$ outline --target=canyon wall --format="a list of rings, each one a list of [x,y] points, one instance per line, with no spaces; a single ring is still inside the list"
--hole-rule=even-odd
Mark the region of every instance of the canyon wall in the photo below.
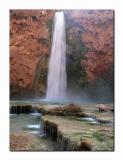
[[[78,85],[80,89],[87,86],[91,84],[94,86],[100,84],[107,85],[113,89],[113,68],[114,46],[114,39],[113,35],[114,23],[114,12],[111,10],[65,10],[64,12],[66,21],[67,57],[67,72],[68,86]],[[46,88],[46,84],[48,64],[50,53],[53,21],[55,10],[11,10],[10,13],[10,74],[11,96],[17,95],[21,91],[28,90],[33,92],[38,89],[39,93],[45,94]]]
[[[49,56],[51,43],[52,24],[53,20],[54,11],[44,10],[13,10],[11,11],[10,12],[10,75],[11,95],[15,95],[21,91],[25,91],[34,92],[35,88],[39,88],[40,92],[44,92],[45,88],[45,87],[44,83],[46,82],[47,70]]]
[[[114,25],[113,18],[113,11],[109,10],[110,11],[102,10],[84,10],[80,11],[67,11],[65,12],[67,21],[67,26],[68,38],[67,36],[68,42],[67,40],[68,48],[68,56],[69,58],[68,65],[74,69],[70,69],[70,75],[72,75],[68,77],[71,79],[75,74],[75,79],[79,84],[86,85],[87,83],[91,83],[95,82],[101,78],[110,83],[112,83],[113,79],[113,70],[114,44],[113,29]],[[79,78],[77,79],[76,80],[76,75]],[[77,70],[79,72],[77,75]],[[71,74],[72,71],[73,74]],[[70,65],[69,63],[70,60]]]

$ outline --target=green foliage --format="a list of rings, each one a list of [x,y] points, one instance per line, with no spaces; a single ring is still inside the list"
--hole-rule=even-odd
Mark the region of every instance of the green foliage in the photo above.
[[[86,86],[87,82],[87,77],[86,72],[84,68],[84,67],[81,66],[80,61],[81,60],[73,60],[68,64],[67,65],[67,70],[68,84],[70,81],[70,84],[76,84],[81,87],[82,87]]]
[[[68,64],[67,65],[67,73],[68,81],[69,79],[71,83],[72,81],[75,82],[79,79],[80,75],[80,68],[81,70],[80,65],[77,61],[72,61]]]
[[[72,38],[69,38],[70,34],[69,36],[69,33],[67,33],[66,39],[68,46],[70,46],[72,50],[72,54],[76,55],[75,56],[74,58],[76,59],[80,59],[80,58],[84,57],[84,53],[88,50],[88,47],[87,49],[81,39],[81,31],[80,33],[76,32],[77,33],[73,33]]]
[[[86,57],[85,58],[85,53],[87,50],[87,49],[83,43],[81,39],[81,32],[77,32],[70,36],[69,34],[69,30],[67,30],[67,34],[66,39],[68,45],[71,51],[68,51],[67,60],[68,60],[67,69],[67,73],[68,81],[72,84],[76,84],[80,87],[82,87],[86,86],[87,82],[87,77],[86,72],[84,66],[81,65],[81,60],[85,59]]]
[[[52,28],[53,20],[51,19],[47,21],[46,20],[46,25],[51,31]]]
[[[86,71],[84,70],[81,71],[80,84],[83,88],[84,87],[86,86],[88,82],[87,83],[87,78]]]
[[[101,142],[105,141],[106,137],[104,133],[94,132],[93,135],[93,137],[97,139],[97,140]]]
[[[51,19],[47,21],[46,24],[47,27],[49,31],[50,35],[49,39],[51,42],[52,35],[53,23],[53,19]]]
[[[34,86],[35,88],[41,90],[39,91],[44,92],[46,88],[47,76],[48,65],[48,61],[49,57],[47,56],[42,56],[39,60],[39,61],[36,68],[35,73]]]

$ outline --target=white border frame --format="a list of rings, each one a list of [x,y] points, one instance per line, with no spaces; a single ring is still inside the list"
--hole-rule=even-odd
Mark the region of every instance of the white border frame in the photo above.
[[[1,0],[0,3],[0,90],[0,95],[1,103],[0,108],[1,108],[0,112],[1,112],[0,116],[1,120],[0,119],[1,124],[0,129],[0,154],[1,160],[18,160],[27,159],[34,160],[34,159],[38,160],[42,159],[43,160],[52,159],[56,160],[60,159],[65,160],[81,159],[90,160],[114,160],[119,159],[117,160],[122,160],[123,140],[123,129],[122,125],[123,119],[123,113],[122,98],[121,98],[123,90],[123,74],[122,70],[123,60],[123,18],[123,11],[122,7],[123,5],[122,0],[65,0],[11,0]],[[115,132],[115,152],[10,152],[9,149],[9,92],[9,10],[11,9],[114,9],[115,11]]]

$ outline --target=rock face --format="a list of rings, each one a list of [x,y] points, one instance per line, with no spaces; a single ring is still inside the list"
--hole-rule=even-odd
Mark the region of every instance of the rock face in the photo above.
[[[113,52],[114,54],[113,45],[113,10],[66,10],[64,12],[66,21],[67,43],[67,74],[68,84],[77,84],[80,88],[87,85],[91,83],[96,83],[100,80],[106,82],[111,88],[113,85]],[[42,93],[45,93],[46,88],[46,84],[48,63],[50,53],[51,41],[53,19],[55,10],[11,10],[10,13],[10,76],[11,92],[12,96],[18,92],[20,92],[20,89],[32,90],[36,88]]]
[[[70,69],[70,75],[75,76],[75,81],[83,85],[88,83],[89,82],[95,82],[97,79],[102,78],[110,83],[112,82],[113,78],[113,46],[113,15],[113,11],[109,10],[85,10],[79,11],[81,10],[77,11],[67,11],[65,12],[67,21],[68,47],[68,55],[70,62],[73,65],[68,65],[73,68],[71,69],[73,70]],[[78,77],[78,82],[76,78],[76,77]],[[68,77],[71,79],[71,76]],[[71,74],[72,71],[73,74]]]
[[[43,93],[44,89],[44,85],[42,86],[43,85],[46,79],[47,69],[47,64],[49,52],[51,44],[51,28],[53,17],[53,15],[54,11],[42,10],[43,11],[35,10],[12,10],[10,13],[10,39],[11,37],[10,44],[10,82],[12,87],[29,89],[33,89],[34,85],[39,88]],[[38,81],[42,81],[39,84]]]
[[[74,120],[70,117],[54,116],[46,115],[42,117],[42,118],[44,125],[44,131],[48,134],[46,135],[53,137],[56,141],[57,139],[57,146],[58,150],[63,151],[113,151],[113,131],[111,127],[107,126],[104,127],[103,125],[90,125],[90,124],[86,122],[80,121],[74,119]]]

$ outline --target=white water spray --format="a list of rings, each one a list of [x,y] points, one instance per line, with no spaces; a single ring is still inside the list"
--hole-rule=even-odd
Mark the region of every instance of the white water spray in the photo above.
[[[54,25],[53,36],[51,52],[50,58],[48,71],[47,88],[46,99],[53,100],[53,101],[57,100],[64,99],[66,95],[66,85],[67,87],[66,78],[66,42],[65,24],[64,13],[62,12],[56,12],[55,14],[54,21]]]

